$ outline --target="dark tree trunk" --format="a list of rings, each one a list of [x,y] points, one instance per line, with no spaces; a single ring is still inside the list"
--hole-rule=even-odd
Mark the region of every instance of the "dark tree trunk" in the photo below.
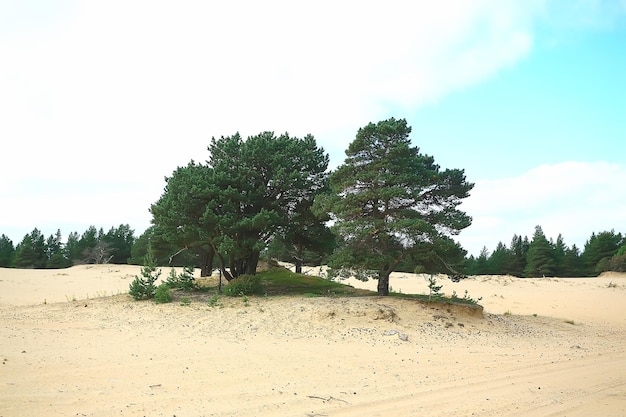
[[[226,279],[228,281],[232,280],[233,276],[226,270],[225,265],[224,258],[221,253],[218,252],[213,244],[212,243],[213,253],[217,256],[221,273]],[[220,286],[221,284],[221,275],[220,277]]]
[[[378,284],[377,291],[379,296],[388,296],[389,294],[389,281],[390,273],[388,272],[381,272],[379,275],[378,280]]]
[[[243,273],[250,275],[255,275],[256,273],[257,268],[260,255],[260,251],[253,251],[253,253],[246,258],[244,268],[241,270],[246,271]]]
[[[295,265],[295,273],[302,274],[302,264],[303,264],[301,260],[297,259],[296,258]]]
[[[208,250],[202,249],[201,252],[201,277],[206,277],[211,275],[213,269],[213,265],[215,254],[214,250],[210,247]]]

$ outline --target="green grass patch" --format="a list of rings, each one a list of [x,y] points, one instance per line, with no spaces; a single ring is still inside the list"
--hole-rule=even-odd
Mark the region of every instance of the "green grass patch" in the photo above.
[[[357,288],[335,281],[319,277],[294,273],[287,269],[280,267],[276,267],[257,272],[256,276],[243,276],[228,283],[224,282],[222,293],[218,293],[218,287],[212,284],[208,285],[202,283],[192,290],[175,290],[182,292],[193,301],[207,303],[211,307],[222,307],[220,296],[250,297],[248,296],[300,296],[308,298],[315,297],[324,297],[377,296],[377,292]],[[456,297],[450,298],[442,296],[434,299],[427,294],[408,294],[391,292],[390,296],[426,302],[448,304],[477,304],[475,299]]]
[[[265,294],[270,295],[301,295],[309,297],[341,295],[342,296],[369,295],[376,294],[370,291],[358,289],[350,286],[326,279],[320,277],[297,274],[286,269],[282,268],[274,268],[257,273]]]

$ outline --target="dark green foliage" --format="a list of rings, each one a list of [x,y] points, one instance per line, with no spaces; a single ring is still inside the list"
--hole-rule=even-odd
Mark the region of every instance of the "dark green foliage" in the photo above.
[[[186,290],[191,290],[197,287],[193,274],[194,272],[194,267],[184,267],[181,273],[177,274],[174,268],[171,269],[169,274],[165,282],[170,288],[178,288]]]
[[[499,242],[495,250],[491,254],[487,262],[487,268],[488,274],[497,274],[501,271],[506,271],[508,266],[511,262],[510,256],[510,252],[502,242]]]
[[[524,276],[531,277],[554,276],[556,272],[556,265],[554,249],[553,247],[544,234],[542,228],[537,225],[527,254],[527,264],[524,270]]]
[[[614,256],[609,259],[609,270],[619,272],[626,272],[626,244],[623,244]]]
[[[560,233],[557,238],[556,243],[552,244],[552,240],[551,242],[553,250],[553,257],[555,264],[555,269],[554,274],[557,276],[565,276],[565,271],[566,267],[565,263],[565,259],[567,248],[563,237]]]
[[[135,240],[131,249],[131,255],[128,261],[129,264],[134,265],[141,265],[145,256],[148,252],[150,244],[150,239],[152,232],[152,227],[150,227]],[[161,263],[157,252],[153,247],[153,251],[157,253],[158,264],[165,265],[162,261]]]
[[[477,259],[472,257],[468,263],[468,269],[467,273],[471,275],[483,275],[488,274],[491,269],[489,265],[489,260],[490,254],[486,247],[483,247]]]
[[[80,252],[79,243],[80,235],[76,232],[71,232],[68,236],[65,246],[66,255],[69,261],[72,265],[76,263],[76,261],[80,259]]]
[[[129,225],[121,225],[116,228],[112,227],[106,234],[102,228],[98,230],[94,226],[90,226],[77,241],[75,236],[72,237],[72,242],[70,252],[70,256],[75,263],[98,264],[106,263],[123,264],[127,264],[131,256],[131,249],[135,240],[133,231]]]
[[[2,234],[0,237],[0,267],[12,267],[15,254],[15,249],[11,240],[6,235]]]
[[[294,219],[289,228],[285,228],[281,229],[271,242],[267,251],[267,256],[271,258],[275,258],[281,261],[293,263],[295,266],[295,273],[302,273],[302,265],[322,265],[336,247],[335,237],[329,227],[324,224],[311,213],[311,220],[309,223],[303,222],[301,218]]]
[[[262,294],[263,290],[260,278],[256,275],[243,274],[236,278],[230,281],[224,289],[224,294],[231,296],[254,295]]]
[[[106,234],[101,237],[100,241],[106,244],[108,249],[110,252],[110,257],[109,262],[115,264],[127,264],[131,256],[131,249],[135,241],[134,232],[128,224],[122,224],[116,228],[112,227]]]
[[[466,262],[465,257],[467,253],[459,244],[450,238],[441,235],[439,239],[432,242],[428,245],[417,245],[407,251],[406,255],[398,264],[395,270],[401,272],[438,274],[441,273],[447,274],[451,280],[457,282],[466,276]]]
[[[609,232],[607,231],[596,234],[594,232],[585,245],[583,255],[583,259],[589,275],[596,275],[610,268],[609,259],[615,255],[624,241],[621,233],[615,234],[614,230]]]
[[[586,271],[582,257],[579,250],[575,244],[570,248],[566,248],[564,257],[561,276],[568,277],[578,277],[586,275],[585,271]]]
[[[135,300],[150,299],[154,297],[156,290],[155,282],[157,281],[161,273],[160,269],[158,269],[153,256],[150,250],[144,258],[144,265],[141,271],[141,277],[135,275],[135,279],[131,283],[129,287],[129,293]]]
[[[579,277],[596,275],[604,271],[619,271],[624,269],[623,260],[618,251],[624,239],[621,233],[609,232],[593,233],[588,241],[582,254],[576,245],[568,248],[562,235],[558,235],[556,242],[547,239],[540,226],[537,226],[532,241],[528,243],[528,238],[515,235],[508,250],[501,242],[490,256],[486,248],[481,251],[481,255],[477,258],[470,256],[466,261],[466,273],[473,275],[488,273],[493,274],[508,274],[519,276],[539,277],[544,276]],[[524,269],[521,275],[518,269],[523,265]]]
[[[91,263],[91,254],[93,250],[96,246],[99,241],[98,232],[95,226],[92,225],[82,234],[76,245],[75,249],[76,253],[73,258],[74,262],[78,264]]]
[[[286,134],[277,137],[271,132],[265,132],[244,141],[238,134],[229,137],[213,138],[209,147],[210,157],[206,165],[197,164],[193,161],[185,167],[178,168],[168,180],[163,195],[151,208],[155,235],[178,246],[182,250],[198,250],[210,267],[203,268],[202,274],[211,270],[214,258],[218,263],[224,276],[229,280],[242,274],[255,274],[260,253],[280,230],[286,230],[298,211],[307,208],[306,201],[312,201],[315,195],[324,188],[328,158],[311,135],[303,139],[293,138]]]
[[[22,241],[17,245],[15,253],[14,265],[19,268],[44,268],[47,262],[45,238],[41,232],[36,228],[29,234],[25,235]]]
[[[457,208],[463,198],[467,197],[473,185],[467,182],[462,170],[440,170],[432,157],[420,154],[418,148],[412,146],[409,137],[411,129],[404,120],[396,120],[392,118],[360,129],[346,152],[347,158],[330,177],[331,192],[318,198],[315,202],[319,213],[329,213],[335,222],[333,229],[339,238],[338,248],[328,261],[333,273],[339,275],[354,275],[361,279],[378,278],[378,294],[389,295],[389,274],[413,251],[420,246],[428,246],[449,234],[456,234],[471,223],[471,219]]]
[[[156,289],[154,295],[154,299],[156,303],[167,303],[171,302],[173,297],[172,296],[170,291],[170,287],[167,284],[163,283],[156,287]]]
[[[46,242],[46,268],[54,269],[59,268],[66,268],[72,265],[72,264],[65,246],[62,241],[62,236],[60,230],[57,230],[56,234],[49,237]]]
[[[522,238],[522,236],[514,235],[511,242],[510,249],[510,263],[506,269],[506,270],[495,273],[507,273],[519,277],[524,276],[524,270],[526,267],[527,259],[527,255],[530,245],[527,237]]]

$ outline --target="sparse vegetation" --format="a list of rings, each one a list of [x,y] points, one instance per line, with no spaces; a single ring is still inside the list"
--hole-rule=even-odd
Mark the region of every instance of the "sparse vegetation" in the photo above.
[[[221,306],[219,294],[214,294],[208,301],[208,303],[207,303],[209,307],[214,307]]]
[[[173,297],[172,296],[170,290],[170,288],[167,284],[163,283],[156,288],[154,296],[154,299],[156,303],[167,303],[171,302]]]
[[[231,280],[228,284],[224,289],[224,293],[230,296],[257,295],[262,294],[263,289],[261,283],[260,279],[258,275],[253,275],[243,274],[235,279]]]
[[[171,268],[170,272],[165,282],[170,288],[179,288],[185,290],[190,290],[195,289],[197,285],[195,281],[194,274],[194,268],[192,267],[186,266],[181,273],[177,274],[176,270],[173,268]]]
[[[457,301],[464,302],[471,304],[478,304],[482,299],[482,297],[475,299],[469,296],[468,290],[466,289],[462,298],[459,298],[456,292],[457,291],[453,291],[451,297],[453,301]]]
[[[156,290],[155,282],[157,281],[161,273],[161,270],[157,268],[156,263],[151,251],[149,251],[144,258],[144,265],[141,271],[142,277],[135,276],[135,278],[131,283],[129,287],[129,293],[135,300],[150,299],[154,298]]]
[[[429,291],[428,300],[430,301],[433,299],[440,299],[444,294],[440,292],[440,291],[443,286],[444,285],[437,285],[437,278],[432,273],[428,278],[428,285]]]

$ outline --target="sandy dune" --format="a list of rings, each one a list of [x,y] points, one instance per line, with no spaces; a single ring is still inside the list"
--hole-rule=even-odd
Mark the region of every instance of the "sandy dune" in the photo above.
[[[465,289],[485,307],[484,318],[472,317],[457,309],[427,306],[411,301],[388,298],[357,298],[251,297],[246,304],[241,298],[223,298],[212,308],[205,302],[158,304],[134,301],[124,294],[140,267],[107,265],[44,271],[0,269],[0,416],[473,416],[626,416],[626,276],[614,274],[598,278],[529,280],[506,277],[475,277],[456,284],[443,280],[443,292],[463,295]],[[395,291],[427,293],[425,279],[408,274],[394,274],[391,284]],[[355,282],[361,287],[376,284]]]

